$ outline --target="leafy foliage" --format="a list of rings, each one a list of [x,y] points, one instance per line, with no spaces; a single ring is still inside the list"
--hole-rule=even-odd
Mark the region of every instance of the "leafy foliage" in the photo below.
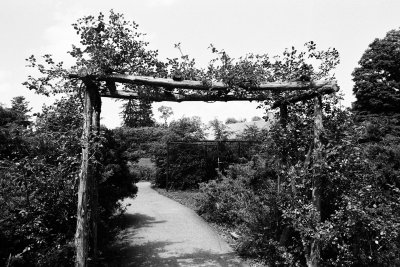
[[[198,174],[204,171],[197,166],[203,166],[201,161],[203,156],[199,152],[197,147],[187,147],[185,148],[179,144],[170,146],[168,151],[167,143],[173,141],[183,141],[190,142],[204,140],[205,136],[202,124],[199,117],[190,118],[184,117],[176,121],[172,121],[169,126],[170,127],[164,129],[164,134],[158,141],[154,143],[151,150],[155,158],[155,163],[157,168],[156,181],[157,186],[166,187],[166,183],[168,182],[170,187],[172,187],[184,189],[196,186],[199,178],[204,177],[204,174]],[[168,166],[168,162],[177,162],[174,165]],[[168,175],[169,170],[174,172]]]
[[[309,135],[303,126],[308,124],[307,117],[302,118],[299,113],[291,113],[286,131],[278,126],[272,129],[265,144],[266,150],[247,164],[233,165],[226,175],[218,181],[212,181],[201,186],[203,198],[200,202],[202,214],[208,219],[237,228],[241,235],[239,243],[239,251],[244,254],[262,258],[272,265],[302,266],[306,264],[305,257],[309,240],[318,239],[321,245],[321,264],[329,266],[396,266],[399,262],[398,248],[400,244],[398,228],[400,215],[400,211],[397,199],[400,195],[399,182],[396,175],[398,171],[397,156],[399,149],[398,137],[393,135],[393,126],[380,117],[373,122],[356,123],[352,115],[326,103],[324,107],[324,121],[325,129],[323,142],[325,149],[323,166],[306,165],[309,143]],[[310,192],[312,177],[316,173],[320,176],[323,191],[321,221],[315,221],[315,209],[311,199]],[[287,147],[287,168],[281,161],[283,156],[280,149],[288,140],[292,140]],[[277,181],[280,181],[280,191],[277,191]]]
[[[364,53],[359,62],[359,67],[355,68],[353,75],[353,79],[355,83],[353,91],[357,99],[353,106],[355,110],[371,113],[385,113],[392,112],[399,113],[400,77],[400,30],[393,30],[388,32],[384,38],[380,39],[375,39]]]
[[[33,130],[20,123],[19,118],[27,116],[20,111],[29,109],[1,108],[1,119],[4,123],[0,127],[5,145],[0,151],[1,215],[0,227],[1,231],[0,239],[1,249],[0,257],[3,264],[11,253],[12,256],[11,265],[19,263],[25,265],[48,266],[71,264],[73,248],[70,242],[74,235],[76,222],[76,200],[77,180],[80,164],[79,156],[81,151],[80,141],[82,118],[80,114],[81,108],[79,98],[72,96],[68,98],[62,98],[53,105],[44,107],[41,113],[37,114],[37,121]],[[136,193],[135,189],[132,185],[134,177],[130,174],[116,143],[113,136],[105,131],[100,143],[99,172],[101,174],[100,187],[101,222],[99,226],[103,233],[107,233],[111,215],[119,208],[117,200],[121,198]]]

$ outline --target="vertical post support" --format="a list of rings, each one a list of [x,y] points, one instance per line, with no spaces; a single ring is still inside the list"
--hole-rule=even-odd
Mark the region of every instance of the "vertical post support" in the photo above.
[[[92,189],[91,200],[92,230],[91,228],[92,236],[92,244],[93,248],[92,252],[93,264],[97,266],[98,254],[98,222],[99,218],[98,209],[98,181],[100,174],[98,170],[100,166],[94,166],[92,178]],[[92,123],[93,129],[94,139],[96,143],[100,141],[100,128],[101,102],[101,97],[99,93],[98,87],[93,83],[91,83],[90,86],[91,87],[90,92],[93,104],[93,108]]]
[[[166,191],[168,191],[168,182],[170,170],[170,163],[169,154],[170,144],[171,143],[167,142],[167,168],[166,179],[165,183]]]
[[[316,222],[321,222],[321,183],[320,170],[322,162],[322,152],[323,148],[321,138],[323,132],[322,109],[322,100],[321,96],[314,97],[314,134],[313,143],[314,147],[313,154],[313,162],[314,166],[313,170],[312,191],[312,201],[315,211],[314,218]],[[320,257],[320,244],[318,240],[312,240],[310,246],[310,252],[308,258],[306,258],[307,266],[312,267],[316,267],[319,265]]]
[[[90,95],[89,90],[85,90],[84,95],[84,120],[82,136],[82,151],[81,168],[79,176],[78,202],[77,213],[77,224],[75,236],[75,248],[76,250],[75,267],[87,267],[87,262],[89,247],[88,228],[89,222],[88,212],[89,214],[89,191],[90,176],[89,165],[89,151],[92,122],[92,101]]]
[[[99,174],[96,167],[92,168],[89,158],[89,154],[94,152],[91,146],[92,140],[99,141],[100,127],[101,98],[96,84],[89,80],[84,80],[85,85],[84,100],[84,121],[82,137],[82,158],[81,169],[79,177],[78,204],[77,219],[77,225],[75,237],[76,258],[75,263],[75,267],[84,267],[88,266],[88,260],[90,249],[90,244],[92,245],[93,264],[96,265],[98,251],[97,247],[98,199],[98,178]],[[92,238],[92,242],[90,242],[90,237]]]
[[[282,126],[282,128],[286,129],[288,117],[288,109],[286,104],[282,104],[281,106],[280,104],[280,122]]]
[[[286,131],[287,127],[288,115],[288,109],[286,104],[282,104],[280,107],[280,121],[283,131]],[[282,159],[281,157],[283,167],[286,167],[287,163],[287,156],[288,150],[287,152],[286,142],[283,142],[283,146],[281,151]],[[280,194],[281,188],[281,178],[279,174],[278,173],[277,182],[277,193]]]
[[[218,172],[222,171],[220,169],[220,142],[218,139],[217,144],[217,166]]]

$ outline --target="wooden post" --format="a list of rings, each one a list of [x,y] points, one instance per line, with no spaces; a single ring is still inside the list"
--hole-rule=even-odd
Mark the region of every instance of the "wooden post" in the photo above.
[[[92,122],[92,103],[89,90],[85,90],[84,95],[84,121],[82,137],[82,158],[81,169],[79,177],[78,202],[77,213],[77,224],[75,236],[75,248],[76,250],[75,267],[86,267],[87,265],[88,252],[89,248],[88,235],[88,230],[89,194],[89,188],[88,188],[90,176],[89,165],[89,151]]]
[[[99,218],[98,211],[98,181],[100,174],[98,171],[98,166],[94,166],[92,178],[92,183],[91,206],[91,211],[92,219],[91,217],[92,227],[91,231],[92,233],[92,244],[93,248],[92,251],[93,265],[96,266],[98,257],[98,222]],[[93,132],[96,142],[100,142],[100,125],[101,103],[101,99],[98,88],[95,84],[91,84],[90,89],[90,93],[93,105],[93,114],[92,118]]]
[[[286,104],[282,104],[280,107],[280,121],[283,131],[286,131],[287,127],[288,115],[288,109]],[[284,142],[283,145],[281,152],[282,156],[281,160],[282,162],[282,168],[286,168],[287,162],[287,156],[288,150],[287,152],[286,142]],[[281,181],[281,177],[278,173],[277,180],[277,193],[280,194]]]
[[[314,218],[316,222],[321,222],[321,183],[320,170],[322,162],[322,147],[321,136],[323,132],[322,111],[322,101],[321,96],[314,97],[314,139],[313,162],[314,166],[313,170],[312,193],[312,201],[315,211]],[[320,258],[320,245],[319,240],[312,240],[309,249],[309,255],[306,255],[307,267],[315,267],[319,266]]]
[[[220,169],[220,141],[217,141],[217,166],[218,172],[222,171]]]
[[[79,178],[78,204],[77,219],[77,225],[75,239],[76,256],[75,263],[75,267],[84,267],[88,265],[88,258],[90,250],[89,233],[91,233],[92,243],[93,265],[96,265],[98,251],[97,247],[98,199],[98,175],[97,168],[91,168],[89,157],[91,150],[90,144],[93,137],[92,134],[98,137],[100,133],[101,98],[96,84],[88,80],[84,81],[86,89],[84,93],[84,123],[82,137],[82,157],[81,170]]]
[[[170,145],[169,147],[169,142],[167,142],[167,166],[166,181],[165,180],[166,191],[168,191],[168,181],[170,169],[170,164],[169,153]]]
[[[282,104],[281,106],[280,104],[280,122],[282,126],[282,128],[286,129],[288,117],[288,111],[287,106],[286,104]]]

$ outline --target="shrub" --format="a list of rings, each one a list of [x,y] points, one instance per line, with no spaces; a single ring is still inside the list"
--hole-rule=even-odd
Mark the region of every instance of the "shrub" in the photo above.
[[[76,195],[80,161],[81,148],[80,143],[82,118],[80,114],[80,104],[77,98],[71,97],[61,99],[51,106],[45,107],[39,116],[34,131],[19,123],[12,116],[8,116],[8,110],[1,113],[4,123],[0,125],[1,134],[5,136],[6,147],[1,146],[0,153],[0,183],[1,187],[0,196],[1,205],[0,214],[0,262],[5,264],[11,253],[10,266],[72,266],[73,240],[76,224],[76,210],[77,202]],[[115,140],[112,132],[106,129],[102,129],[102,134],[96,145],[96,167],[99,172],[99,191],[100,213],[99,231],[103,233],[100,237],[100,244],[104,244],[109,229],[110,217],[119,207],[118,200],[127,196],[133,196],[137,190],[133,184],[135,177],[130,174],[121,148]]]
[[[267,154],[246,164],[233,165],[225,176],[201,186],[203,197],[200,201],[202,215],[210,220],[236,228],[241,235],[237,249],[244,254],[262,259],[270,265],[305,266],[310,240],[317,240],[321,249],[321,266],[399,266],[400,228],[400,206],[397,200],[400,198],[399,167],[400,140],[392,118],[377,118],[359,123],[355,123],[352,117],[344,112],[337,111],[324,118],[330,120],[325,123],[323,164],[304,167],[307,150],[306,141],[297,139],[306,137],[303,133],[301,120],[292,120],[286,130],[278,127],[272,129],[265,145]],[[316,211],[312,201],[310,190],[314,176],[318,176],[321,183],[321,221],[315,219]],[[281,182],[279,193],[276,182],[279,177]],[[287,156],[283,165],[282,160],[285,150]],[[288,137],[292,139],[290,143],[284,142]],[[282,150],[284,144],[286,149]]]

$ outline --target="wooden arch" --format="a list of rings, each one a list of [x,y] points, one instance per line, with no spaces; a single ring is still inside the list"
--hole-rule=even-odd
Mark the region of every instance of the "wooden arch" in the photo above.
[[[136,91],[118,90],[114,83],[143,85],[159,89],[146,95],[145,99],[153,102],[170,101],[174,102],[191,101],[261,101],[269,99],[272,92],[295,91],[303,92],[275,102],[271,108],[281,107],[281,114],[287,114],[286,108],[288,104],[310,99],[314,99],[314,157],[317,161],[321,158],[322,148],[320,137],[323,129],[322,118],[322,103],[321,96],[339,91],[336,82],[330,81],[300,82],[276,82],[262,83],[256,86],[252,85],[244,85],[238,86],[246,91],[246,95],[238,95],[227,93],[229,86],[221,82],[211,83],[190,80],[176,81],[172,79],[119,74],[101,75],[90,75],[70,74],[69,77],[73,79],[79,79],[85,84],[84,99],[84,121],[82,137],[82,159],[79,179],[77,225],[75,237],[76,256],[75,267],[88,267],[89,243],[91,243],[93,256],[91,265],[96,265],[97,251],[98,190],[98,180],[95,166],[90,165],[89,157],[91,153],[90,142],[98,136],[100,129],[101,97],[105,97],[125,99],[141,99],[145,97]],[[318,178],[314,178],[312,191],[314,207],[320,214],[320,188]],[[101,90],[96,83],[106,82],[106,90]],[[179,94],[175,89],[190,90],[189,94]],[[211,94],[208,92],[219,92],[224,90],[225,94]],[[89,232],[92,232],[92,240],[89,240]],[[314,248],[319,249],[316,244]]]

